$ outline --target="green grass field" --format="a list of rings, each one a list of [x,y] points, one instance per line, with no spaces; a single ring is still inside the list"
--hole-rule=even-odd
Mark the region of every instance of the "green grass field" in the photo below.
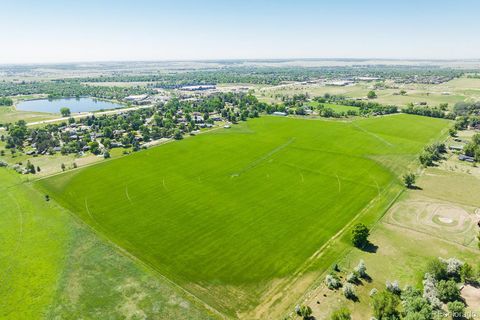
[[[332,109],[337,112],[357,111],[360,110],[358,109],[360,108],[351,106],[335,104],[326,103],[322,103],[322,104],[325,108],[329,108]],[[315,101],[313,101],[308,104],[313,107],[316,107],[321,104]]]
[[[47,120],[52,119],[58,117],[58,115],[38,112],[20,111],[17,110],[12,107],[4,107],[0,106],[0,123],[14,123],[20,120],[24,120],[28,122],[33,122]]]
[[[2,227],[0,231],[0,319],[175,319],[215,319],[198,301],[193,301],[180,290],[165,280],[154,275],[149,269],[119,252],[116,248],[99,237],[87,227],[79,223],[65,210],[52,201],[46,203],[44,196],[12,170],[0,168],[0,223]]]
[[[345,276],[355,267],[361,258],[365,261],[368,273],[372,279],[356,286],[359,301],[355,302],[345,299],[341,290],[336,291],[328,290],[324,284],[324,276],[319,278],[318,287],[311,291],[306,303],[311,306],[317,319],[329,319],[330,312],[345,306],[352,310],[352,319],[369,319],[372,315],[369,293],[372,288],[383,289],[386,281],[398,280],[402,288],[408,284],[421,288],[426,264],[430,259],[455,257],[471,264],[475,269],[479,265],[476,235],[479,229],[476,225],[478,218],[474,213],[479,204],[480,179],[467,173],[453,172],[441,166],[434,168],[427,168],[417,181],[417,185],[422,189],[406,191],[375,226],[371,233],[371,242],[378,247],[375,253],[367,252],[353,248],[344,255],[338,255],[337,261]],[[444,225],[435,222],[434,215],[423,213],[435,211],[439,215],[446,215],[464,223]],[[437,210],[443,207],[449,210]]]
[[[448,121],[407,115],[396,115],[378,118],[360,119],[350,122],[264,117],[246,122],[227,130],[220,130],[138,153],[131,156],[40,180],[36,185],[95,229],[155,269],[228,315],[251,308],[260,303],[262,293],[276,280],[290,277],[312,255],[385,189],[400,183],[398,177],[426,143],[439,137],[448,126]]]

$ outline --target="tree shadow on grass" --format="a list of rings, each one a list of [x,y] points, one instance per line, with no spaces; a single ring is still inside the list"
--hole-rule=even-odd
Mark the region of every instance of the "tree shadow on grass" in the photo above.
[[[371,275],[366,274],[360,278],[366,281],[366,282],[371,283],[373,279],[369,276]]]
[[[365,252],[372,253],[376,253],[378,249],[378,246],[370,242],[368,244],[364,246],[361,250]]]
[[[407,188],[410,190],[422,190],[424,189],[420,187],[415,185],[413,185]]]

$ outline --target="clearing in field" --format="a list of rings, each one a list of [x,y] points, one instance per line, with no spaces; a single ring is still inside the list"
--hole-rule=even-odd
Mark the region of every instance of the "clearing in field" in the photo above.
[[[265,299],[262,294],[276,282],[290,277],[323,245],[384,190],[400,183],[397,177],[403,172],[393,172],[392,168],[404,170],[428,142],[439,137],[448,125],[448,121],[407,115],[395,115],[347,122],[267,117],[251,120],[227,130],[219,130],[182,141],[168,144],[116,160],[40,180],[37,186],[108,238],[159,272],[229,316],[252,309]]]

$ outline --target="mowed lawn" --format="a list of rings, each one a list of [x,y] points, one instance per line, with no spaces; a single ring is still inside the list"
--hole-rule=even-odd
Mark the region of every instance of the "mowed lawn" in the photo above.
[[[344,105],[327,103],[319,103],[315,101],[313,101],[308,104],[313,107],[318,107],[318,105],[322,104],[325,108],[329,108],[332,109],[337,112],[360,111],[358,110],[361,110],[357,107]]]
[[[394,115],[347,122],[268,117],[251,120],[228,129],[222,129],[140,152],[129,156],[37,181],[37,186],[114,242],[179,284],[195,284],[199,287],[218,286],[238,287],[265,284],[272,280],[290,276],[329,239],[339,231],[385,188],[394,183],[401,183],[397,177],[403,172],[391,172],[378,158],[411,160],[429,142],[438,137],[450,123],[444,120],[406,115]]]

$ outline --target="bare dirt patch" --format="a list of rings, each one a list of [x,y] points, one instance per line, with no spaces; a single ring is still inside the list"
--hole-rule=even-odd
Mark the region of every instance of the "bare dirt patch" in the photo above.
[[[475,230],[477,219],[476,215],[474,214],[475,208],[421,196],[415,196],[400,202],[396,204],[386,218],[387,222],[411,229],[429,234],[464,245],[470,245],[473,241],[475,237]]]
[[[480,311],[480,286],[466,285],[462,288],[461,292],[461,296],[464,298],[467,305],[470,310],[475,311]]]

